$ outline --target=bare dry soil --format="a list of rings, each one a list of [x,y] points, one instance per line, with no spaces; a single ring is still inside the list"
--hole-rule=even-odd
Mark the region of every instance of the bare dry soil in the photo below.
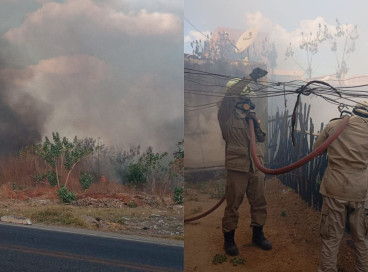
[[[223,263],[213,264],[214,257],[218,254],[224,255],[223,244],[223,237],[221,229],[221,221],[225,205],[223,204],[211,214],[199,220],[190,222],[185,224],[185,271],[190,272],[212,272],[235,271],[262,272],[295,272],[299,271],[308,272],[316,272],[319,264],[321,243],[319,235],[319,225],[320,213],[309,207],[296,193],[285,186],[276,178],[266,180],[266,195],[268,203],[268,218],[264,229],[266,237],[272,242],[274,248],[270,251],[264,251],[252,244],[249,211],[249,206],[245,198],[239,211],[240,215],[239,226],[236,232],[235,238],[240,252],[238,261],[245,259],[245,263],[234,266],[233,257],[228,256]],[[220,200],[212,198],[202,190],[186,188],[185,213],[185,219],[199,214],[214,206]],[[346,234],[341,244],[338,262],[339,271],[350,272],[354,271],[354,254],[351,245],[351,237]]]
[[[183,240],[184,236],[183,216],[184,210],[183,205],[178,205],[174,203],[171,195],[165,195],[157,196],[133,191],[113,183],[107,182],[101,183],[93,184],[91,188],[84,192],[77,193],[77,200],[69,204],[62,204],[57,194],[57,189],[46,184],[24,189],[16,188],[10,185],[2,185],[0,188],[0,216],[9,215],[25,217],[29,218],[33,223],[39,223],[51,225],[55,225],[70,226],[89,229],[153,237],[176,239]]]

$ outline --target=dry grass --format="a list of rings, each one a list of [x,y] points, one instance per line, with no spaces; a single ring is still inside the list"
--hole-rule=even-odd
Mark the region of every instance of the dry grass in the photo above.
[[[35,179],[36,174],[44,174],[50,169],[46,162],[32,151],[32,147],[29,147],[26,151],[22,151],[19,155],[15,156],[15,155],[5,158],[0,156],[0,186],[4,185],[15,190],[27,190],[33,188],[40,188],[49,186],[48,180],[46,178],[40,182]],[[132,191],[132,189],[119,183],[117,180],[106,180],[104,177],[105,182],[101,182],[101,180],[95,180],[87,191],[91,193],[124,193]],[[86,192],[80,185],[79,179],[82,172],[88,172],[88,169],[83,169],[87,166],[84,164],[76,166],[73,171],[68,182],[68,189],[76,194],[82,194]],[[58,174],[66,178],[67,174],[65,170]]]
[[[147,215],[157,213],[158,209],[150,207],[142,207],[140,206],[132,208],[128,206],[120,208],[109,208],[77,206],[60,204],[53,204],[45,206],[35,206],[27,205],[27,201],[25,202],[8,201],[7,203],[2,203],[0,209],[0,216],[9,215],[20,216],[30,218],[33,223],[41,223],[49,225],[66,225],[91,229],[97,229],[99,228],[87,223],[84,217],[88,216],[102,220],[119,224],[123,224],[123,218],[133,218],[137,219],[140,217],[146,217]]]
[[[33,206],[29,203],[16,200],[3,200],[0,204],[0,217],[5,215],[26,217],[30,219],[33,224],[37,223],[41,224],[59,226],[65,226],[95,230],[121,233],[180,240],[184,240],[183,213],[183,209],[179,210],[175,208],[142,206],[132,207],[131,208],[127,205],[121,208],[107,208],[84,206],[80,206],[57,204],[47,204],[47,206]]]
[[[182,220],[178,219],[183,215],[183,210],[177,210],[173,208],[172,193],[148,196],[140,190],[125,186],[115,181],[104,178],[94,181],[88,190],[84,190],[81,186],[79,180],[81,172],[86,172],[86,165],[81,164],[76,166],[68,182],[68,189],[74,192],[78,197],[107,198],[116,198],[122,201],[121,196],[125,199],[138,199],[138,206],[126,204],[121,207],[103,207],[68,205],[62,204],[57,193],[57,187],[51,187],[47,179],[41,182],[35,180],[35,174],[45,174],[49,168],[47,164],[39,157],[35,155],[30,151],[6,158],[0,158],[0,216],[9,215],[27,217],[34,223],[40,223],[48,225],[70,226],[74,227],[107,231],[115,231],[130,234],[164,237],[168,237],[172,239],[183,239],[183,230],[176,234],[176,224],[182,225]],[[169,226],[164,234],[156,233],[156,229],[148,229],[142,228],[146,226],[152,227],[155,223],[158,227],[160,219],[166,220],[164,224]],[[151,214],[161,215],[150,219]],[[169,216],[177,218],[172,220]]]
[[[17,155],[10,156],[6,158],[0,156],[0,186],[5,185],[16,190],[26,190],[31,188],[47,186],[49,185],[47,178],[41,181],[36,181],[36,175],[43,175],[51,168],[41,157],[35,155],[33,147],[28,147]],[[83,189],[79,181],[82,172],[93,172],[91,163],[88,163],[88,157],[86,160],[75,166],[69,178],[67,188],[77,194],[84,194],[85,192],[94,193],[124,193],[131,192],[132,194],[142,192],[151,193],[154,191],[155,195],[161,196],[165,196],[172,193],[174,186],[177,182],[170,180],[158,180],[154,190],[153,190],[147,186],[140,188],[129,187],[121,184],[119,180],[113,179],[111,173],[102,173],[102,177],[96,177],[96,179],[87,191]],[[67,175],[67,170],[63,168],[58,174],[61,176],[61,186]]]
[[[24,188],[34,185],[34,176],[38,171],[42,171],[45,167],[44,163],[38,158],[33,155],[25,154],[26,155],[16,157],[4,158],[0,158],[0,185],[4,184],[8,184],[12,185],[13,184],[20,185]]]

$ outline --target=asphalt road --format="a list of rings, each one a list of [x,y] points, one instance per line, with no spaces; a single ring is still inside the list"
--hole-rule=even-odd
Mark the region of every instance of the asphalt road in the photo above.
[[[0,272],[33,271],[37,272],[48,271],[55,272],[60,271],[97,272],[124,271],[130,272],[145,271],[184,271],[184,251],[183,242],[169,240],[122,235],[116,234],[55,227],[15,225],[0,223]]]

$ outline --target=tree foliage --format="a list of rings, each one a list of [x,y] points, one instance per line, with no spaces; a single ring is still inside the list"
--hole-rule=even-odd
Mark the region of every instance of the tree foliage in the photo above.
[[[179,169],[172,166],[178,161],[183,162],[184,154],[184,149],[183,147],[184,141],[178,142],[178,149],[173,152],[174,161],[169,161],[169,154],[166,152],[154,152],[152,147],[148,147],[144,153],[138,155],[133,152],[129,153],[125,153],[124,162],[128,161],[129,162],[125,167],[123,179],[123,183],[134,186],[142,187],[144,186],[150,189],[152,193],[156,192],[159,187],[164,193],[167,187],[174,184],[172,183],[183,173],[182,168]],[[128,156],[130,153],[132,157]]]
[[[347,73],[348,73],[348,69],[347,60],[350,54],[354,52],[356,48],[356,44],[355,42],[359,37],[357,25],[353,26],[348,24],[342,25],[337,18],[336,21],[335,31],[329,30],[325,24],[324,29],[324,35],[325,39],[329,41],[331,46],[330,50],[334,53],[337,67],[336,70],[336,77],[340,80],[340,84],[344,80]]]
[[[236,40],[231,40],[228,32],[224,31],[217,33],[216,38],[212,34],[207,35],[207,39],[203,41],[201,40],[195,40],[191,42],[192,52],[193,55],[200,59],[206,59],[214,61],[240,61],[244,59],[253,62],[263,62],[267,63],[268,68],[273,74],[273,71],[277,65],[277,52],[275,43],[270,42],[267,37],[257,43],[253,42],[252,46],[244,52],[239,53],[236,44]]]
[[[148,147],[147,149],[138,160],[138,164],[139,164],[142,170],[143,175],[145,176],[146,181],[150,186],[153,194],[154,192],[155,194],[157,180],[163,177],[163,175],[167,172],[167,168],[164,163],[163,160],[168,154],[167,152],[159,153],[157,153],[153,152],[153,148],[152,147]]]
[[[95,178],[94,175],[93,175],[89,173],[83,172],[81,175],[80,179],[79,180],[81,185],[84,190],[87,190],[91,185]]]
[[[170,176],[174,177],[181,176],[183,177],[184,175],[184,140],[180,141],[179,141],[176,146],[177,148],[173,153],[174,160],[169,162],[170,172]]]
[[[275,43],[274,42],[270,43],[266,36],[266,38],[263,40],[260,54],[267,60],[267,66],[269,71],[270,69],[271,74],[273,74],[275,67],[276,69],[277,63],[277,58],[278,56]]]
[[[139,186],[146,184],[146,178],[144,174],[144,172],[141,165],[138,163],[131,163],[128,167],[126,174],[126,178],[127,182],[128,185]]]
[[[313,56],[317,54],[319,46],[326,41],[330,42],[330,50],[334,54],[336,62],[336,77],[342,82],[348,71],[347,59],[349,55],[355,51],[356,45],[355,41],[357,40],[359,36],[358,32],[357,25],[354,26],[350,24],[342,25],[337,18],[336,21],[336,25],[334,29],[329,28],[326,24],[322,26],[321,24],[318,25],[318,29],[315,33],[311,32],[307,36],[302,31],[301,36],[302,36],[299,48],[305,52],[307,63],[305,67],[301,65],[294,59],[294,50],[291,43],[289,45],[286,50],[285,59],[292,58],[296,63],[305,73],[308,79],[312,79],[313,69],[312,64]]]
[[[308,80],[312,78],[313,70],[312,66],[313,64],[313,58],[318,52],[318,48],[319,46],[325,39],[323,35],[322,30],[321,24],[320,23],[318,29],[315,33],[311,32],[308,34],[301,32],[301,41],[299,45],[299,49],[304,51],[305,52],[306,60],[306,65],[304,66],[297,62],[295,58],[294,57],[294,52],[291,42],[289,45],[286,50],[285,57],[285,59],[290,58],[292,58],[297,65],[302,69],[307,76]]]
[[[49,171],[47,176],[49,180],[51,185],[56,185],[60,187],[62,186],[67,187],[68,181],[71,173],[75,166],[80,162],[82,158],[93,152],[93,148],[85,144],[77,139],[77,137],[74,138],[73,142],[71,142],[65,137],[61,138],[58,132],[54,132],[56,133],[52,133],[52,141],[46,136],[44,143],[38,146],[36,154],[40,156],[47,162],[51,169]],[[63,174],[65,170],[67,172],[66,177]],[[54,180],[56,179],[56,184],[55,184]]]
[[[177,204],[182,204],[184,201],[184,188],[182,187],[175,187],[174,192],[173,201]]]
[[[178,142],[177,145],[177,150],[173,152],[173,157],[174,155],[175,160],[169,163],[170,167],[170,177],[173,178],[181,177],[181,179],[179,183],[175,186],[174,190],[173,201],[177,204],[182,204],[184,201],[184,192],[183,181],[182,183],[184,176],[184,138],[183,140]]]
[[[180,141],[179,141],[176,146],[177,146],[177,151],[176,149],[173,153],[174,158],[177,159],[183,159],[184,157],[184,140]]]
[[[115,148],[110,151],[109,159],[112,166],[113,171],[118,179],[124,184],[129,184],[136,175],[136,173],[132,173],[128,172],[138,170],[134,166],[130,168],[128,167],[136,162],[137,158],[140,154],[140,147],[139,145],[135,147],[133,146],[128,150],[124,150],[120,148]]]
[[[207,59],[215,61],[231,60],[235,60],[240,59],[239,55],[236,51],[235,40],[230,40],[228,32],[222,31],[224,32],[218,32],[215,40],[213,34],[207,35],[207,39],[202,42],[202,40],[196,40],[191,42],[191,46],[193,50],[193,55],[197,56],[198,58]]]
[[[72,191],[67,191],[69,190],[65,187],[60,187],[58,191],[59,196],[64,203],[70,203],[75,200],[76,200],[76,197]]]

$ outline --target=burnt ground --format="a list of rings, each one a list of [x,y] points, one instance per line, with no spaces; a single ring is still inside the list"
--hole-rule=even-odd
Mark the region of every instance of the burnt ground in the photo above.
[[[268,218],[264,229],[266,237],[272,242],[274,248],[270,251],[264,251],[251,244],[251,234],[249,210],[249,206],[246,199],[240,208],[240,219],[235,238],[240,252],[239,257],[245,259],[245,263],[235,266],[231,263],[232,257],[228,256],[225,262],[216,264],[212,263],[216,254],[225,254],[223,247],[223,237],[221,229],[221,221],[225,204],[223,204],[211,214],[199,220],[187,223],[184,225],[185,237],[185,271],[194,272],[246,271],[251,272],[292,272],[296,271],[313,272],[317,271],[320,258],[321,241],[319,235],[319,226],[320,212],[309,207],[294,191],[283,185],[275,178],[266,180],[266,195],[268,203]],[[186,188],[185,218],[200,214],[212,207],[218,202],[220,198],[213,198],[200,188]],[[354,271],[354,255],[349,235],[345,234],[340,249],[338,264],[339,271],[350,272]]]

